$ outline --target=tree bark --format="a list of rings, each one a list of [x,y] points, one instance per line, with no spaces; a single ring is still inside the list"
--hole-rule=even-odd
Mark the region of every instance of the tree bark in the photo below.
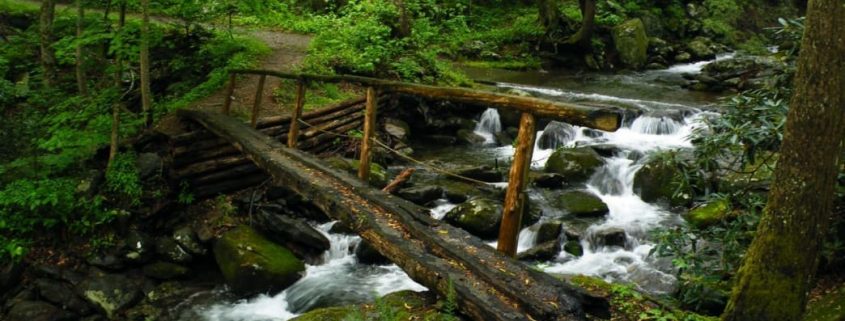
[[[594,27],[594,23],[596,11],[596,5],[595,0],[579,0],[579,4],[582,16],[582,22],[578,31],[570,37],[567,41],[568,44],[576,45],[582,49],[587,50],[591,49],[591,43],[590,43]]]
[[[118,152],[119,146],[119,137],[120,115],[122,101],[122,95],[112,104],[112,125],[110,137],[110,147],[107,168],[110,168]],[[115,57],[115,66],[114,85],[115,89],[119,94],[122,90],[122,74],[123,70],[122,50],[118,50]],[[119,9],[118,26],[117,31],[118,33],[122,32],[125,24],[126,8],[125,0],[120,2]],[[108,13],[106,13],[105,19],[108,20]],[[109,6],[111,5],[111,1],[109,1]]]
[[[562,14],[559,9],[559,0],[538,0],[539,16],[540,23],[546,32],[547,37],[558,30],[562,24]]]
[[[84,16],[85,14],[84,7],[81,0],[76,0],[77,12],[77,17],[76,21],[77,25],[76,32],[77,41],[78,41],[76,48],[76,65],[75,63],[78,92],[82,96],[88,96],[87,83],[84,67],[83,45],[81,43],[81,39],[83,35],[84,27]]]
[[[50,88],[55,85],[56,77],[56,59],[54,49],[52,48],[53,40],[53,24],[55,13],[55,0],[45,0],[41,3],[39,29],[40,41],[40,59],[43,75],[43,84],[45,88]]]
[[[150,86],[150,74],[149,39],[150,35],[149,26],[149,0],[141,0],[142,14],[141,36],[140,49],[140,73],[142,109],[145,119],[146,126],[151,126],[153,120],[152,99],[152,95]]]
[[[780,156],[771,186],[768,201],[755,236],[739,271],[732,295],[723,317],[724,321],[745,321],[756,320],[775,321],[800,320],[817,265],[818,255],[831,212],[835,185],[845,132],[845,40],[845,3],[841,0],[815,0],[809,2],[805,30],[795,80],[795,90],[791,100]]]

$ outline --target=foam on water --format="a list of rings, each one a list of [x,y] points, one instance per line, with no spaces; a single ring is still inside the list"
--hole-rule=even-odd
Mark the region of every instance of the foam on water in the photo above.
[[[496,141],[495,134],[501,132],[502,128],[499,112],[494,108],[488,108],[483,112],[475,129],[474,132],[480,136],[485,138],[485,144],[495,144]]]
[[[681,74],[683,73],[696,74],[700,73],[705,66],[713,62],[733,58],[736,54],[732,52],[730,53],[725,53],[716,55],[715,59],[711,60],[695,62],[694,63],[680,64],[674,65],[663,71],[669,73],[676,73]]]

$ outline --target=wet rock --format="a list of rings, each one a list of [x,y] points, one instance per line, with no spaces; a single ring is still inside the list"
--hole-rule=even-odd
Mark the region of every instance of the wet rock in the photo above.
[[[289,216],[276,214],[260,209],[256,216],[256,223],[255,227],[264,232],[267,237],[274,242],[282,245],[298,255],[298,257],[314,260],[319,259],[320,255],[330,248],[330,241],[321,233],[315,229],[303,219],[297,219]]]
[[[409,137],[410,133],[410,126],[404,121],[399,119],[393,118],[384,118],[384,129],[386,133],[390,135],[399,140],[405,140]]]
[[[536,245],[530,249],[520,253],[515,257],[519,260],[528,261],[528,260],[541,261],[547,261],[552,259],[556,257],[561,250],[560,246],[560,242],[556,240],[552,240]]]
[[[691,192],[683,192],[676,196],[676,188],[673,182],[677,175],[681,175],[678,169],[671,163],[661,157],[651,157],[635,175],[633,185],[634,190],[645,202],[653,202],[662,201],[667,202],[673,206],[688,204],[691,200]]]
[[[563,193],[559,196],[555,203],[556,208],[559,208],[577,217],[600,217],[606,215],[609,211],[607,206],[599,197],[588,191],[582,190],[572,190]]]
[[[176,242],[178,244],[189,253],[196,256],[202,256],[206,254],[207,250],[200,242],[196,234],[192,228],[188,226],[184,226],[184,227],[176,229],[173,233],[173,238]]]
[[[213,250],[215,258],[227,283],[236,293],[247,295],[265,292],[278,292],[289,286],[301,278],[305,269],[304,264],[294,256],[290,250],[266,239],[253,229],[247,226],[240,226],[222,235],[215,244]]]
[[[443,196],[443,189],[438,186],[426,185],[424,186],[418,186],[407,188],[402,189],[398,192],[398,196],[419,205],[424,205],[434,200],[439,199]]]
[[[692,225],[699,228],[705,228],[719,223],[727,219],[731,213],[731,209],[730,202],[725,199],[719,199],[707,203],[692,209],[684,218]]]
[[[460,129],[457,133],[458,142],[463,144],[470,145],[481,145],[487,142],[485,138],[477,134],[473,130],[467,129]]]
[[[624,248],[626,244],[627,240],[626,233],[624,229],[620,228],[607,228],[602,230],[598,231],[594,234],[594,245],[599,246],[614,247],[620,247]]]
[[[654,62],[652,62],[645,66],[645,69],[650,70],[659,70],[666,69],[667,67],[667,65],[662,63]]]
[[[50,265],[38,265],[33,269],[36,275],[47,278],[64,281],[74,285],[78,284],[85,280],[85,276],[77,272],[72,270]]]
[[[87,258],[86,262],[90,265],[114,271],[118,271],[124,269],[126,266],[125,262],[120,258],[115,255],[111,254],[101,254]]]
[[[598,153],[589,147],[578,147],[576,148],[564,148],[556,150],[549,158],[546,164],[545,171],[549,173],[555,173],[563,175],[569,182],[582,182],[590,177],[594,171],[602,165],[603,161]]]
[[[457,138],[453,136],[441,135],[428,135],[423,138],[423,140],[432,144],[432,145],[445,146],[451,146],[457,144]]]
[[[715,51],[711,48],[712,40],[704,37],[697,37],[693,40],[687,44],[687,49],[692,56],[694,58],[698,60],[707,60],[715,58]]]
[[[0,264],[0,293],[4,293],[19,284],[21,276],[24,270],[24,264],[21,262],[17,262],[7,261]]]
[[[137,155],[136,164],[138,171],[140,180],[144,180],[161,173],[163,166],[163,161],[161,157],[154,153],[142,153]]]
[[[158,261],[145,265],[142,270],[145,276],[155,279],[162,280],[168,280],[182,277],[188,274],[190,270],[184,266],[168,262]]]
[[[131,230],[127,233],[124,251],[125,252],[124,257],[127,261],[135,263],[142,263],[147,262],[155,255],[155,245],[153,239],[144,233],[136,230]]]
[[[549,221],[541,223],[538,229],[535,242],[540,243],[544,243],[550,241],[557,241],[560,239],[562,228],[562,223],[559,221]]]
[[[76,287],[77,292],[81,294],[83,298],[106,315],[110,319],[115,320],[120,312],[136,303],[141,299],[142,295],[137,282],[131,280],[124,275],[116,274],[109,274],[96,271]]]
[[[485,182],[501,182],[504,176],[502,172],[493,168],[494,167],[483,165],[485,166],[481,166],[473,167],[457,169],[455,173],[461,176],[467,177],[473,179]]]
[[[66,321],[75,320],[78,318],[72,314],[45,302],[37,301],[23,301],[13,305],[5,319],[9,321]]]
[[[317,309],[310,311],[289,320],[292,321],[341,321],[348,320],[350,315],[354,315],[356,311],[360,311],[358,307],[354,306],[338,306],[334,307],[329,307]]]
[[[533,180],[535,186],[542,188],[555,189],[559,189],[563,188],[567,186],[564,176],[556,173],[545,173],[535,176],[534,181]]]
[[[79,315],[87,315],[92,312],[92,308],[87,302],[77,295],[69,285],[59,281],[48,279],[37,279],[34,283],[40,297],[46,301],[55,304],[63,309],[71,311]]]
[[[190,305],[203,306],[207,306],[203,300],[195,295],[201,292],[210,293],[210,289],[195,285],[174,281],[168,281],[160,284],[149,290],[143,300],[135,306],[127,310],[125,314],[127,320],[191,320],[198,319],[196,314],[192,313],[185,313],[185,309],[193,310],[196,307]],[[218,301],[220,297],[215,297]],[[182,308],[179,306],[187,306]]]
[[[664,273],[647,266],[638,264],[630,264],[627,269],[628,274],[627,277],[633,283],[655,292],[658,294],[669,294],[674,293],[677,289],[677,281],[673,275]]]
[[[576,134],[575,130],[571,125],[556,121],[551,121],[546,126],[540,136],[537,144],[540,149],[554,149],[565,146],[567,144],[572,141]]]
[[[639,19],[631,19],[620,24],[613,28],[612,35],[615,48],[622,63],[629,67],[636,68],[643,66],[647,59],[647,51],[649,43],[643,22]]]
[[[184,264],[189,263],[193,260],[193,256],[184,249],[173,239],[169,237],[160,237],[156,239],[156,251],[158,254],[160,256],[171,262],[176,263]]]
[[[565,241],[563,248],[565,252],[577,257],[579,257],[583,255],[583,248],[580,242],[576,240]]]
[[[495,139],[498,146],[511,146],[514,142],[514,136],[512,136],[506,132],[505,131],[501,131],[494,134]]]
[[[622,151],[619,147],[612,144],[600,144],[598,145],[591,145],[590,147],[598,154],[603,157],[613,157]]]
[[[688,62],[692,59],[692,55],[690,53],[686,52],[681,52],[676,55],[675,54],[674,60],[677,62],[681,63]]]
[[[354,252],[357,258],[358,262],[363,264],[378,265],[384,265],[391,264],[391,262],[367,242],[362,240],[356,247]]]
[[[500,202],[484,198],[472,198],[457,206],[445,215],[444,220],[449,223],[483,239],[494,239],[498,234],[499,227],[501,222],[502,206]]]
[[[329,233],[338,234],[349,235],[353,235],[356,233],[346,225],[340,222],[336,222],[338,223],[333,224],[331,228],[329,229]]]

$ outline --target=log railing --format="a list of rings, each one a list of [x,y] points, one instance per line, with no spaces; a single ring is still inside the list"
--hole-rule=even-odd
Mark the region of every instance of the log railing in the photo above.
[[[620,127],[622,118],[620,110],[609,108],[600,108],[534,98],[503,94],[463,88],[439,87],[348,75],[321,75],[288,73],[266,70],[231,69],[226,98],[221,111],[225,114],[229,113],[237,75],[259,75],[259,83],[250,119],[253,127],[257,126],[259,109],[265,80],[267,76],[296,80],[296,94],[294,110],[291,117],[287,141],[288,148],[297,148],[299,134],[299,123],[305,99],[305,83],[311,81],[333,83],[355,83],[366,87],[366,106],[364,116],[364,128],[358,177],[365,181],[369,177],[370,163],[375,126],[377,101],[377,94],[396,93],[431,99],[450,101],[509,109],[521,112],[521,117],[514,159],[510,170],[499,237],[498,250],[510,256],[515,256],[522,212],[527,196],[524,191],[533,153],[536,118],[545,118],[566,122],[572,124],[607,131],[615,131]]]

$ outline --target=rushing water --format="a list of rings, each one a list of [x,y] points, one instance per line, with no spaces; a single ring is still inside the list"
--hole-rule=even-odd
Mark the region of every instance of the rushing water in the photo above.
[[[575,257],[563,251],[554,259],[539,265],[549,273],[594,275],[612,281],[632,282],[643,290],[655,293],[665,293],[672,290],[675,282],[667,263],[647,256],[654,245],[647,232],[661,225],[681,223],[679,216],[666,208],[643,201],[633,190],[633,179],[645,156],[658,150],[690,148],[689,135],[700,117],[707,114],[702,108],[716,99],[710,95],[683,90],[671,82],[683,73],[697,73],[707,62],[674,66],[666,70],[618,75],[589,74],[585,75],[557,75],[541,73],[492,72],[488,70],[468,70],[472,77],[496,81],[502,90],[519,90],[548,99],[575,102],[595,102],[642,110],[640,117],[625,120],[622,128],[615,132],[602,132],[554,122],[538,133],[532,163],[533,169],[541,169],[555,148],[565,146],[611,145],[616,148],[614,154],[604,158],[604,165],[581,187],[595,194],[608,205],[609,213],[605,218],[589,223],[580,240],[584,250],[583,256]],[[234,301],[219,300],[216,304],[194,307],[195,312],[207,321],[240,321],[287,320],[312,308],[367,302],[376,296],[407,289],[421,291],[426,289],[413,281],[396,266],[370,266],[358,264],[353,250],[360,241],[360,237],[328,233],[332,223],[315,226],[331,240],[331,250],[324,254],[323,264],[307,266],[306,276],[281,293]],[[417,156],[465,165],[490,164],[512,157],[514,149],[510,146],[494,147],[495,134],[504,129],[496,109],[488,109],[479,117],[475,132],[487,141],[484,147],[472,148],[445,146],[432,150],[418,150]],[[553,219],[567,220],[567,214],[549,204],[545,199],[556,196],[532,188],[527,191],[532,200],[543,212],[542,222]],[[624,247],[602,245],[596,236],[609,229],[623,229],[627,238]],[[521,230],[517,251],[522,252],[534,246],[539,223]],[[435,202],[430,213],[438,220],[457,205],[443,199]],[[495,183],[497,187],[504,187],[507,183]],[[726,59],[729,55],[721,55],[716,59]],[[496,247],[496,240],[488,245]]]

